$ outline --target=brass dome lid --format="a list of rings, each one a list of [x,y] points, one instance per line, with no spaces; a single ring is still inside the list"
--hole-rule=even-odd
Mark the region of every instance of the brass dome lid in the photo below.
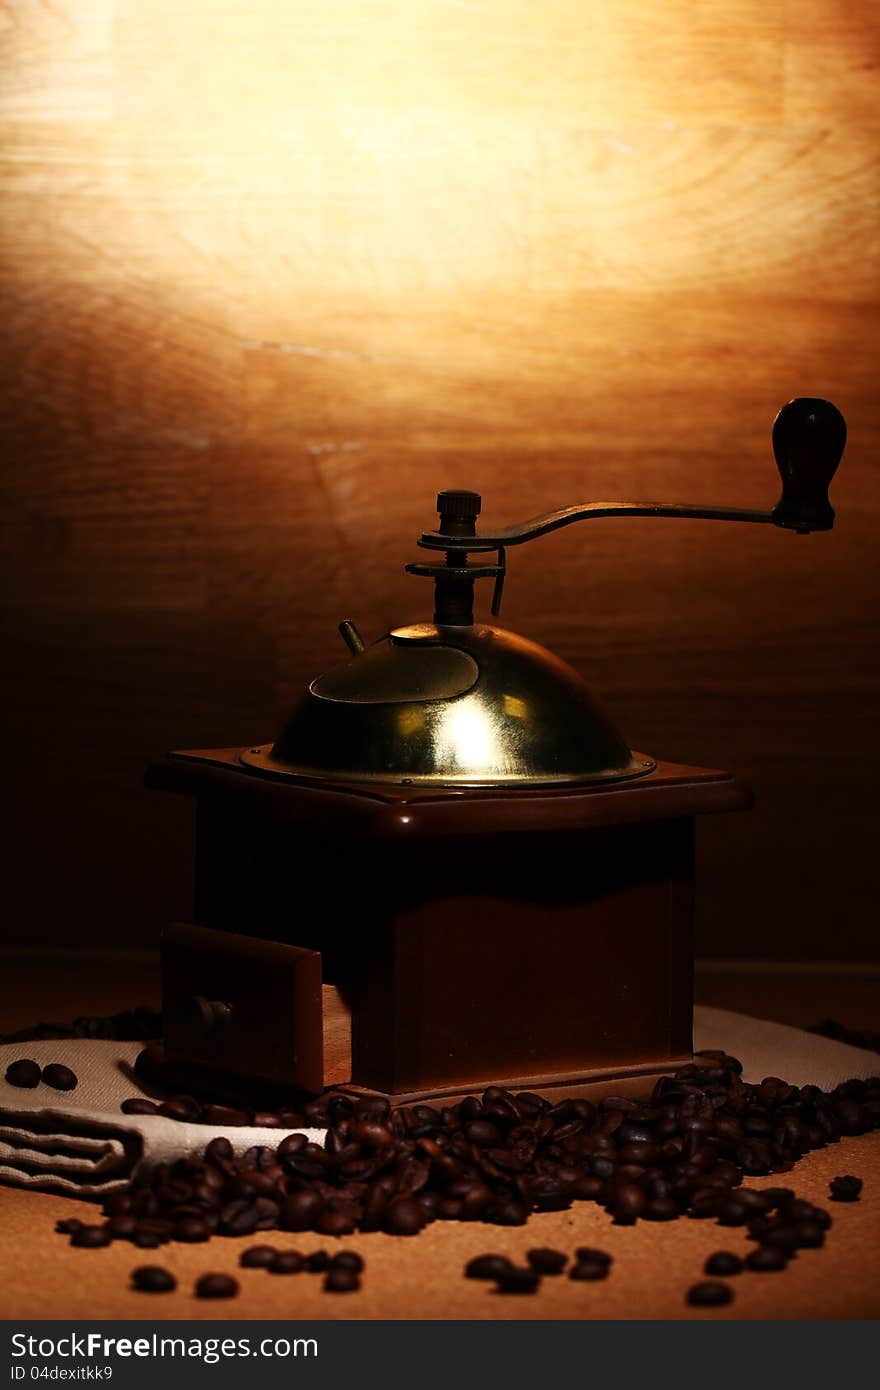
[[[448,786],[529,786],[596,782],[640,776],[655,767],[649,759],[633,755],[574,670],[548,650],[516,634],[488,625],[448,626],[421,624],[395,629],[341,665],[318,677],[295,707],[274,744],[242,753],[242,761],[257,772],[315,780]]]

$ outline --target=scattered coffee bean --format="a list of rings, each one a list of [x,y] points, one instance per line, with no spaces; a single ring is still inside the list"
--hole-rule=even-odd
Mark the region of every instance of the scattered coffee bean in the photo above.
[[[733,1276],[743,1271],[743,1259],[731,1252],[719,1251],[710,1256],[705,1263],[704,1269],[706,1274],[725,1277]]]
[[[329,1292],[350,1292],[357,1291],[360,1287],[360,1282],[357,1270],[333,1263],[326,1273],[323,1288]]]
[[[862,1179],[854,1176],[847,1175],[835,1177],[830,1184],[830,1192],[832,1200],[843,1202],[851,1202],[859,1200],[863,1185]]]
[[[133,1288],[139,1291],[150,1292],[168,1292],[174,1290],[177,1285],[176,1279],[170,1272],[159,1266],[140,1266],[133,1271],[131,1276]]]
[[[606,1252],[596,1249],[588,1247],[578,1247],[575,1251],[575,1259],[579,1262],[597,1262],[610,1266],[613,1261],[613,1257]]]
[[[713,1281],[705,1281],[694,1285],[688,1290],[687,1297],[688,1303],[694,1306],[707,1307],[721,1306],[730,1303],[733,1297],[731,1289],[725,1284]]]
[[[789,1260],[788,1254],[782,1249],[772,1246],[762,1245],[748,1254],[745,1259],[745,1265],[750,1270],[758,1272],[767,1272],[785,1269]]]
[[[236,1296],[240,1290],[237,1280],[229,1275],[221,1273],[210,1273],[200,1276],[195,1285],[195,1296],[202,1298],[230,1298]]]
[[[306,1257],[305,1264],[306,1269],[312,1273],[324,1273],[330,1266],[331,1261],[329,1254],[323,1250],[319,1250]]]
[[[606,1261],[578,1259],[572,1266],[569,1272],[569,1279],[581,1281],[596,1281],[603,1280],[608,1277],[610,1266]]]
[[[5,1072],[5,1079],[11,1086],[27,1089],[33,1089],[39,1084],[41,1077],[41,1069],[38,1063],[31,1059],[20,1059],[8,1065]]]
[[[72,1232],[70,1244],[73,1246],[85,1248],[99,1248],[111,1244],[112,1238],[110,1233],[105,1225],[81,1225]]]
[[[506,1271],[512,1268],[512,1263],[506,1256],[491,1254],[473,1257],[465,1267],[464,1273],[467,1278],[482,1280],[495,1280]]]
[[[365,1263],[362,1256],[356,1252],[352,1251],[342,1251],[332,1256],[331,1263],[332,1267],[350,1269],[359,1274],[364,1271]]]
[[[536,1269],[511,1266],[499,1273],[496,1277],[496,1285],[498,1293],[507,1294],[528,1294],[536,1291],[540,1282],[540,1276]]]
[[[253,1246],[242,1252],[239,1262],[242,1267],[251,1268],[269,1268],[277,1258],[278,1252],[273,1246]]]
[[[75,1073],[68,1067],[59,1063],[52,1063],[42,1069],[42,1082],[54,1089],[65,1092],[75,1089],[78,1083],[78,1079]]]
[[[274,1260],[267,1267],[270,1273],[281,1275],[298,1273],[304,1269],[306,1262],[301,1253],[294,1251],[284,1251],[276,1253]]]
[[[58,1220],[55,1226],[56,1232],[64,1234],[72,1234],[81,1228],[84,1224],[80,1219],[71,1217]]]
[[[137,1097],[132,1097],[123,1101],[120,1106],[121,1111],[126,1114],[137,1114],[141,1115],[156,1114],[158,1107],[156,1103],[145,1098]],[[143,1267],[152,1269],[158,1267]]]
[[[538,1248],[527,1251],[527,1259],[530,1266],[540,1274],[545,1275],[557,1275],[561,1273],[567,1264],[568,1258],[564,1253],[548,1248]]]

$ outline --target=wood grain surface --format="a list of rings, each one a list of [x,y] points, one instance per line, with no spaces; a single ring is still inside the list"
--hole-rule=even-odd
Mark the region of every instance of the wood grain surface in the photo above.
[[[732,769],[755,785],[757,810],[702,827],[698,944],[703,955],[862,958],[874,956],[878,663],[878,175],[877,16],[866,0],[480,0],[300,0],[280,8],[266,0],[0,0],[0,284],[3,296],[3,763],[13,814],[7,819],[6,935],[25,942],[152,942],[162,921],[187,915],[191,825],[185,804],[141,789],[142,768],[166,748],[266,741],[298,687],[343,653],[334,624],[351,615],[369,636],[429,611],[425,582],[402,575],[441,486],[472,486],[484,492],[484,519],[502,523],[574,501],[628,496],[763,506],[777,496],[768,429],[777,408],[793,394],[830,396],[850,420],[850,443],[833,493],[839,528],[806,540],[769,529],[611,519],[512,552],[503,623],[555,648],[591,680],[632,744],[667,759]]]

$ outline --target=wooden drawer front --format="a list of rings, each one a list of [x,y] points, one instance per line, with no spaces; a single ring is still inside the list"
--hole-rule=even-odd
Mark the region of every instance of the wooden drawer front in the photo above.
[[[324,1085],[322,1017],[322,965],[320,953],[273,941],[177,923],[168,926],[162,936],[162,976],[165,1046],[168,1062],[190,1064],[231,1079],[246,1080],[273,1087],[294,1087],[317,1093]]]

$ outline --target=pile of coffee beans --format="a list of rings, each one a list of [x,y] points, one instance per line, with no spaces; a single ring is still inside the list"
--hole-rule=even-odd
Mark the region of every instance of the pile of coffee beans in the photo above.
[[[324,1144],[312,1143],[302,1134],[287,1135],[277,1147],[253,1147],[237,1158],[227,1138],[211,1139],[202,1156],[157,1167],[125,1192],[113,1195],[104,1207],[111,1236],[148,1244],[281,1229],[342,1236],[362,1229],[410,1237],[435,1220],[477,1220],[505,1226],[523,1225],[532,1211],[561,1210],[580,1200],[598,1201],[621,1224],[674,1219],[686,1215],[744,1227],[759,1217],[775,1229],[817,1226],[811,1209],[776,1207],[771,1195],[742,1190],[743,1177],[786,1171],[808,1150],[876,1127],[880,1121],[880,1081],[849,1081],[827,1094],[815,1086],[795,1087],[777,1078],[746,1085],[737,1060],[715,1052],[657,1082],[650,1099],[547,1100],[530,1093],[513,1094],[494,1086],[451,1107],[416,1106],[392,1111],[384,1099],[329,1094],[307,1107],[306,1122],[329,1125]],[[775,1235],[769,1243],[794,1239]]]
[[[19,1059],[8,1065],[5,1072],[5,1078],[8,1084],[22,1089],[34,1089],[41,1083],[60,1091],[70,1091],[78,1085],[78,1078],[70,1068],[60,1063],[51,1063],[42,1068],[34,1059]]]
[[[530,1092],[514,1094],[496,1086],[449,1107],[413,1106],[392,1111],[385,1099],[328,1094],[304,1107],[303,1123],[329,1129],[322,1145],[290,1133],[276,1147],[256,1146],[237,1156],[226,1137],[211,1138],[202,1155],[159,1166],[105,1202],[103,1227],[63,1223],[77,1245],[95,1245],[119,1238],[150,1248],[171,1240],[200,1241],[213,1235],[248,1236],[275,1229],[343,1237],[359,1229],[412,1237],[433,1221],[475,1221],[504,1226],[523,1226],[532,1212],[565,1209],[582,1200],[601,1204],[618,1224],[693,1218],[744,1229],[757,1248],[739,1266],[759,1273],[782,1269],[798,1250],[821,1247],[832,1218],[785,1187],[749,1190],[743,1178],[788,1171],[807,1151],[880,1126],[880,1080],[852,1080],[827,1093],[814,1086],[797,1087],[775,1077],[747,1085],[737,1060],[715,1051],[657,1082],[649,1098],[562,1099],[554,1103]],[[468,1277],[492,1279],[503,1292],[533,1292],[543,1275],[561,1272],[568,1261],[559,1251],[533,1250],[526,1268],[517,1268],[502,1256],[482,1256],[468,1266]],[[264,1253],[272,1247],[255,1247],[250,1260],[279,1275],[302,1268],[334,1274],[325,1287],[339,1289],[348,1281],[323,1250],[301,1259],[294,1252]],[[598,1280],[607,1277],[611,1259],[602,1252],[581,1248],[568,1272],[571,1279]],[[688,1301],[709,1306],[730,1300],[730,1287],[711,1281],[690,1289]],[[858,1198],[859,1179],[844,1176],[831,1184],[838,1201]],[[720,1250],[705,1273],[732,1275],[737,1257]]]

